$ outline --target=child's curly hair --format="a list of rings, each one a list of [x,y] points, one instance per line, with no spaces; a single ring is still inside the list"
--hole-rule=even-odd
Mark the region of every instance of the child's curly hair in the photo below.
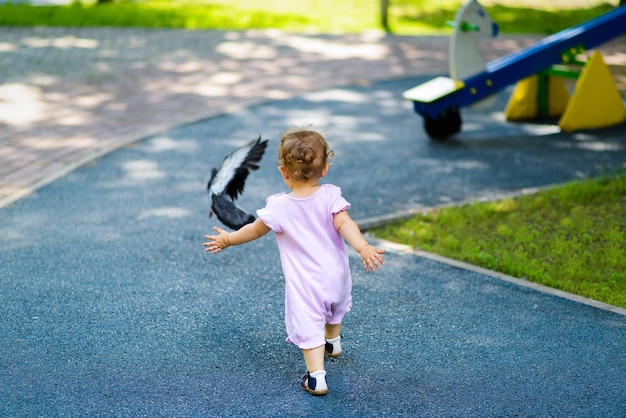
[[[320,177],[329,159],[335,154],[329,147],[323,136],[317,132],[309,129],[309,125],[301,128],[293,128],[286,131],[282,134],[278,151],[278,166],[284,166],[289,176],[296,180],[308,180],[309,178]]]

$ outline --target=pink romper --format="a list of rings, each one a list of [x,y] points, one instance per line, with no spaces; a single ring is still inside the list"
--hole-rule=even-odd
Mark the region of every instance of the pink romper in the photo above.
[[[331,185],[323,185],[313,194],[305,198],[294,198],[283,192],[267,197],[266,207],[257,211],[259,218],[275,233],[285,280],[285,324],[289,341],[304,349],[319,347],[325,343],[324,330],[325,324],[341,324],[344,314],[351,309],[351,290],[352,282],[346,245],[342,237],[333,225],[333,218],[336,213],[349,209],[350,205],[342,196],[340,187]]]

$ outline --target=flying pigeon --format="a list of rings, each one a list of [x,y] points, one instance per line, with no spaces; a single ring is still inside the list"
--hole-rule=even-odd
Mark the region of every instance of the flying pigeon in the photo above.
[[[218,219],[225,225],[236,230],[249,223],[254,222],[255,217],[236,205],[234,200],[243,192],[245,181],[251,170],[256,170],[260,167],[256,164],[261,160],[267,146],[268,140],[261,141],[261,135],[259,138],[239,147],[224,159],[219,169],[212,168],[211,175],[207,187],[211,200],[211,209],[209,216],[215,213]]]

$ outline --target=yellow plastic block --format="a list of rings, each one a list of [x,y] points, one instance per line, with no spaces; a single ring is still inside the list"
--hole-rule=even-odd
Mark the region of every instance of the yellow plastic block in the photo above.
[[[557,117],[563,114],[570,99],[570,95],[564,80],[559,77],[549,77],[548,98],[548,116],[553,117]]]
[[[514,121],[519,120],[525,120],[537,117],[538,108],[537,103],[538,99],[537,86],[538,88],[537,76],[535,75],[523,79],[517,82],[513,92],[505,108],[505,114],[506,120]]]
[[[506,119],[512,121],[533,119],[538,117],[538,76],[534,75],[518,81],[505,109],[505,115]],[[553,117],[557,117],[562,115],[568,103],[570,96],[564,81],[558,77],[549,77],[548,86],[548,116]]]
[[[600,53],[596,51],[585,66],[576,84],[573,96],[569,102],[559,123],[560,128],[566,132],[584,129],[590,129],[606,127],[622,123],[626,120],[626,108],[609,70]]]

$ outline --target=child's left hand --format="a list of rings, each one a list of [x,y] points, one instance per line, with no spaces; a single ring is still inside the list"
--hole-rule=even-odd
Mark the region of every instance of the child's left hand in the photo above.
[[[210,252],[213,254],[217,253],[226,248],[230,245],[228,232],[217,227],[213,227],[214,231],[218,233],[218,235],[206,235],[205,238],[210,241],[203,244],[205,248],[205,252]]]

